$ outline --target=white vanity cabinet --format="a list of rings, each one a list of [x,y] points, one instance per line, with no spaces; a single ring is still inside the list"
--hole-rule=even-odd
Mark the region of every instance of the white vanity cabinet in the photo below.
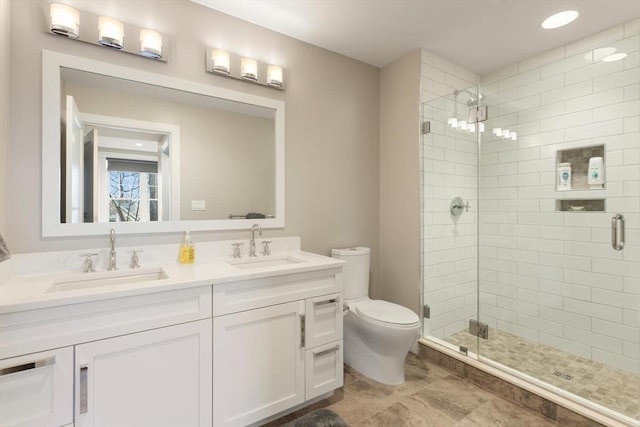
[[[199,427],[211,426],[212,373],[211,358],[212,341],[211,320],[207,319],[78,345],[75,350],[75,370],[76,376],[75,399],[75,427],[126,426],[186,426]]]
[[[245,426],[268,418],[341,387],[343,382],[341,275],[339,269],[253,280],[214,287],[214,318],[213,323],[214,345],[213,359],[214,389],[214,426]],[[218,312],[229,313],[218,316]]]
[[[41,427],[45,426],[58,427],[73,423],[73,347],[67,347],[5,359],[0,361],[0,426],[7,427]]]
[[[0,315],[0,405],[0,427],[11,427],[112,426],[181,426],[210,427],[212,423],[212,338],[211,285],[195,288],[126,297],[4,314]]]

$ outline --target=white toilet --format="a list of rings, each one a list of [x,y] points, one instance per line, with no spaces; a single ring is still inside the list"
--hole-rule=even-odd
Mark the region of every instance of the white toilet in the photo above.
[[[345,306],[349,308],[344,318],[344,357],[345,363],[366,376],[381,383],[392,385],[398,385],[404,383],[404,363],[407,353],[417,339],[420,328],[419,316],[408,308],[382,300],[371,300],[368,296],[370,256],[370,249],[365,247],[343,249],[332,249],[331,256],[346,261],[343,271],[343,283],[345,299]]]

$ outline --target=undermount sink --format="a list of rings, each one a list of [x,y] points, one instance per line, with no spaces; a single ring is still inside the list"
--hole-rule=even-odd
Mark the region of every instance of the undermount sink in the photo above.
[[[302,263],[305,261],[303,260],[288,256],[272,257],[267,256],[262,258],[260,257],[255,258],[239,259],[228,262],[233,266],[240,269],[253,269],[275,267],[283,266]]]
[[[68,276],[56,281],[46,292],[55,292],[95,288],[98,287],[118,285],[143,282],[159,280],[169,278],[162,268],[147,268],[145,269],[138,269],[109,271],[94,273],[85,273]]]

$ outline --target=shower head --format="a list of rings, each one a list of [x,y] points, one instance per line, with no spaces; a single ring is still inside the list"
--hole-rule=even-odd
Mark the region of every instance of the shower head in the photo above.
[[[468,89],[464,89],[462,90],[456,90],[454,91],[454,95],[457,99],[457,97],[460,93],[464,93],[468,94],[470,98],[468,99],[466,103],[468,107],[477,106],[479,105],[479,100],[481,100],[483,96],[479,92],[477,95]]]

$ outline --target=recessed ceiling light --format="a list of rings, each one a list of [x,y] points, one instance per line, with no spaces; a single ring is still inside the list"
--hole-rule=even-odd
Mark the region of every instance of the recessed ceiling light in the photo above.
[[[573,21],[577,18],[579,14],[577,11],[570,10],[557,13],[545,19],[541,24],[542,28],[547,29],[553,29],[561,27],[568,24]]]
[[[622,53],[615,53],[602,58],[602,62],[613,62],[624,59],[627,55],[628,54],[624,53],[620,52]]]

